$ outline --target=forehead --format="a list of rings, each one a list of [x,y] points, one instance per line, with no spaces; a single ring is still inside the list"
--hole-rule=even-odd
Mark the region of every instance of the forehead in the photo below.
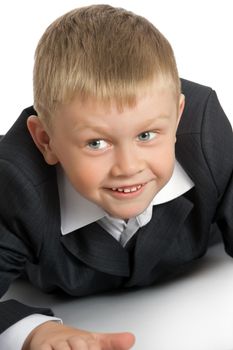
[[[108,120],[110,118],[119,118],[133,115],[142,118],[150,116],[165,115],[171,115],[176,114],[178,102],[178,98],[172,87],[167,84],[162,84],[154,83],[138,90],[134,100],[131,104],[119,104],[117,100],[113,99],[109,101],[102,101],[90,97],[85,99],[84,101],[77,96],[68,104],[61,106],[57,115],[56,120],[61,118],[66,120],[66,122],[72,121],[76,123],[79,122],[98,120],[100,118]]]

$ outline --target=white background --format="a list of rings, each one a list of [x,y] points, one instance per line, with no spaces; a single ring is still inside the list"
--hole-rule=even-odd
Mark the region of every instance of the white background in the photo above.
[[[233,122],[233,105],[232,101],[233,91],[232,85],[233,79],[233,17],[232,2],[228,0],[197,0],[193,1],[181,0],[127,0],[91,1],[59,0],[19,0],[8,0],[0,2],[0,106],[1,110],[0,117],[0,134],[4,134],[18,116],[22,109],[32,104],[32,74],[34,50],[39,39],[48,25],[59,16],[74,8],[95,3],[106,3],[126,8],[146,17],[166,36],[171,43],[175,52],[180,76],[212,87],[216,90],[222,105],[231,122]]]

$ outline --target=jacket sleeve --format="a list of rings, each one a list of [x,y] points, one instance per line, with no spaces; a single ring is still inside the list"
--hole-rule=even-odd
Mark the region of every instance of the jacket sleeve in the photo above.
[[[212,222],[216,222],[221,232],[225,247],[226,252],[233,257],[233,138],[232,127],[223,110],[218,100],[216,93],[213,90],[208,99],[205,113],[206,117],[202,128],[203,150],[212,175],[212,178],[216,187],[218,195],[218,203],[215,217]]]
[[[220,203],[217,214],[217,222],[222,234],[226,252],[232,257],[233,257],[233,174],[232,174],[229,180],[229,182],[226,188]]]
[[[35,189],[31,183],[26,179],[22,171],[6,160],[0,160],[0,186],[1,190],[0,211],[0,297],[2,297],[9,287],[12,282],[23,274],[25,266],[28,261],[37,261],[40,250],[41,239],[33,237],[33,227],[39,224],[36,214],[40,201]],[[42,313],[48,315],[52,315],[52,311],[47,309],[30,307],[14,300],[0,302],[0,333],[19,320],[33,313]]]

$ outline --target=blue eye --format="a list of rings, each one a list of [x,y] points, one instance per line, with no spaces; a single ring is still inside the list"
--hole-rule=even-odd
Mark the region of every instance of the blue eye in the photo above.
[[[94,140],[88,143],[88,147],[94,150],[99,150],[107,148],[108,144],[106,141],[102,140]]]
[[[155,138],[156,136],[156,132],[148,131],[146,131],[138,135],[138,137],[139,141],[143,141],[144,142],[149,141]]]

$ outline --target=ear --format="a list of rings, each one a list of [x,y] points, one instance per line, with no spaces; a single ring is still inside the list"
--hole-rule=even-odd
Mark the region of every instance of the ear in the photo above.
[[[39,117],[32,115],[27,119],[27,127],[35,144],[40,151],[43,155],[46,162],[50,165],[54,165],[58,163],[58,160],[55,153],[53,151],[51,147],[51,139],[45,127],[43,122]]]
[[[180,94],[179,103],[178,109],[178,113],[177,128],[178,126],[179,123],[184,110],[185,104],[185,96],[184,94]]]

